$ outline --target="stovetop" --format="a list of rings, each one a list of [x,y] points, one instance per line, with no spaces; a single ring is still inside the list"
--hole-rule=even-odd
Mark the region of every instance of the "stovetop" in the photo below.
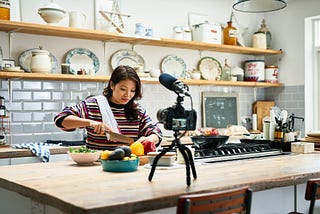
[[[195,157],[194,155],[195,162],[210,163],[224,161],[236,160],[252,158],[265,157],[281,155],[288,154],[279,149],[273,148],[267,143],[245,143],[229,143],[220,148],[212,149],[195,149]]]

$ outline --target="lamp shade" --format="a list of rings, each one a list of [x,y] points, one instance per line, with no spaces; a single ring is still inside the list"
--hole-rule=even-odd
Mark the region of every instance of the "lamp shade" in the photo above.
[[[286,7],[287,5],[287,0],[236,0],[234,4],[233,5],[233,9],[238,11],[252,13],[261,13],[274,11],[282,9]]]

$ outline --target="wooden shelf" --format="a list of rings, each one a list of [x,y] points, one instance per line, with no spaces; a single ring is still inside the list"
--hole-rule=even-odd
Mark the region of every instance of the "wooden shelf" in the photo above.
[[[62,81],[71,81],[94,82],[106,82],[110,80],[110,76],[102,75],[93,76],[85,75],[60,74],[52,74],[34,73],[30,73],[10,72],[0,71],[0,79],[21,80],[39,80]],[[252,82],[240,81],[239,82],[225,81],[216,81],[200,80],[182,79],[183,82],[189,85],[210,85],[223,86],[246,87],[279,87],[283,85],[280,83]],[[159,84],[158,78],[141,78],[141,81],[145,84]]]
[[[212,51],[219,52],[225,52],[238,54],[261,55],[274,55],[283,54],[282,50],[270,50],[247,47],[224,45],[220,45],[201,42],[190,41],[186,41],[164,38],[155,38],[139,37],[132,35],[126,35],[115,33],[108,32],[104,31],[75,28],[56,26],[52,26],[41,24],[18,22],[4,20],[0,20],[0,31],[11,33],[15,32],[22,33],[34,34],[38,35],[57,36],[61,37],[82,39],[91,40],[95,40],[109,42],[116,42],[134,44],[138,44],[156,46],[187,49],[200,50]]]

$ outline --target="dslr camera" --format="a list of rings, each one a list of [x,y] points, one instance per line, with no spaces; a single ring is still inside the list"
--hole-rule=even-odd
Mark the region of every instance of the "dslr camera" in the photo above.
[[[157,113],[157,118],[159,121],[159,123],[163,123],[166,130],[180,131],[185,130],[195,130],[196,126],[197,114],[195,110],[186,110],[180,105],[176,105],[167,108],[159,109]]]

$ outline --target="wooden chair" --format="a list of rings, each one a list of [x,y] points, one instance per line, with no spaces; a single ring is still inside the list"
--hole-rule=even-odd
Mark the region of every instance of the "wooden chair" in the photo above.
[[[241,213],[250,214],[251,210],[252,190],[248,187],[239,188],[225,191],[207,193],[193,194],[183,195],[179,197],[178,201],[177,210],[177,214],[186,214],[207,213],[224,214],[228,214]]]
[[[320,178],[316,179],[309,179],[307,183],[305,195],[305,200],[310,200],[309,213],[309,214],[313,214],[314,212],[315,201],[318,200],[320,200]]]

